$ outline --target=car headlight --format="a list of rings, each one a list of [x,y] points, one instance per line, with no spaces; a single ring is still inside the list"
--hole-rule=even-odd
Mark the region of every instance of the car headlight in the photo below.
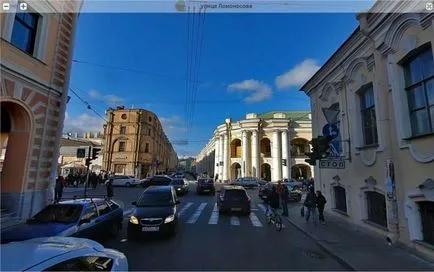
[[[181,190],[181,188],[177,188],[177,190]]]
[[[174,221],[175,217],[175,215],[173,215],[166,217],[166,218],[164,222],[165,223],[169,223],[173,221]]]
[[[131,216],[129,222],[133,224],[139,224],[139,221],[137,217],[133,216]]]

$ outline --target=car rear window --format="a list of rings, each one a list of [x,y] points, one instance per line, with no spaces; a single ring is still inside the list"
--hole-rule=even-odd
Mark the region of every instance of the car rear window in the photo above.
[[[213,180],[205,179],[200,179],[198,182],[201,184],[206,183],[204,184],[213,183]]]
[[[225,193],[225,199],[240,199],[240,200],[248,198],[247,197],[246,192],[242,190],[226,190]]]
[[[170,184],[175,185],[184,185],[184,181],[181,179],[176,179]]]

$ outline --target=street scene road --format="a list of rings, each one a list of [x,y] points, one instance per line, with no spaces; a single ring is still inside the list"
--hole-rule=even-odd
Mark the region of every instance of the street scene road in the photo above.
[[[169,238],[160,238],[146,239],[139,241],[128,241],[125,227],[118,238],[99,241],[106,247],[116,249],[122,252],[127,256],[129,264],[131,270],[346,270],[346,268],[320,248],[313,240],[297,229],[288,222],[284,220],[284,229],[280,232],[266,224],[265,207],[262,201],[257,196],[257,189],[247,190],[252,199],[252,211],[250,216],[238,215],[220,215],[215,207],[215,196],[209,195],[196,195],[195,190],[195,184],[190,184],[190,193],[180,198],[180,213],[181,225],[177,236]],[[143,190],[143,188],[130,188],[116,187],[114,194],[114,200],[124,206],[125,221],[123,226],[127,225],[129,214],[133,206],[131,204]],[[90,194],[105,194],[105,187],[101,187],[89,191]],[[65,193],[66,197],[77,193]],[[290,216],[301,216],[298,214],[290,214]]]

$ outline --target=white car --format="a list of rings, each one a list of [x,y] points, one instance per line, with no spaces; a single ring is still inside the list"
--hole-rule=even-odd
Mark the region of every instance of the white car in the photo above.
[[[79,238],[65,237],[43,237],[17,242],[13,242],[1,245],[1,271],[128,271],[128,261],[124,254],[116,250],[104,248],[101,244],[91,240]]]
[[[121,186],[130,187],[140,185],[140,180],[137,180],[134,176],[118,175],[114,175],[116,176],[109,177],[109,178],[105,183],[106,185],[109,180],[113,180],[112,185],[115,186]]]

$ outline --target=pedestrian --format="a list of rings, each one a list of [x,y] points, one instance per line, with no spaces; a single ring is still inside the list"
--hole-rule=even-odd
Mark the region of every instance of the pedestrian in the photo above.
[[[271,211],[271,212],[276,213],[276,211],[279,207],[279,194],[277,193],[277,189],[274,185],[269,195],[268,196],[267,200],[269,207],[270,205]]]
[[[315,188],[311,187],[309,189],[309,193],[308,193],[304,202],[305,212],[305,218],[307,223],[309,219],[311,213],[313,213],[312,216],[315,216],[315,212],[316,206],[317,201],[314,189]]]
[[[110,199],[113,197],[114,193],[113,184],[112,185],[113,179],[109,179],[106,185],[107,193],[107,198]]]
[[[323,195],[322,195],[321,191],[318,190],[317,193],[317,204],[319,215],[319,220],[321,224],[325,224],[324,211],[325,205],[327,202],[327,201]]]
[[[59,202],[61,200],[63,192],[64,184],[64,180],[63,176],[60,176],[60,174],[56,180],[55,189],[55,202]]]
[[[215,176],[215,182],[219,181],[218,180],[218,176],[219,178],[218,172]]]
[[[282,216],[287,217],[288,217],[288,209],[289,193],[288,186],[284,185],[283,184],[282,190],[281,197],[280,195],[281,204],[283,211]]]

